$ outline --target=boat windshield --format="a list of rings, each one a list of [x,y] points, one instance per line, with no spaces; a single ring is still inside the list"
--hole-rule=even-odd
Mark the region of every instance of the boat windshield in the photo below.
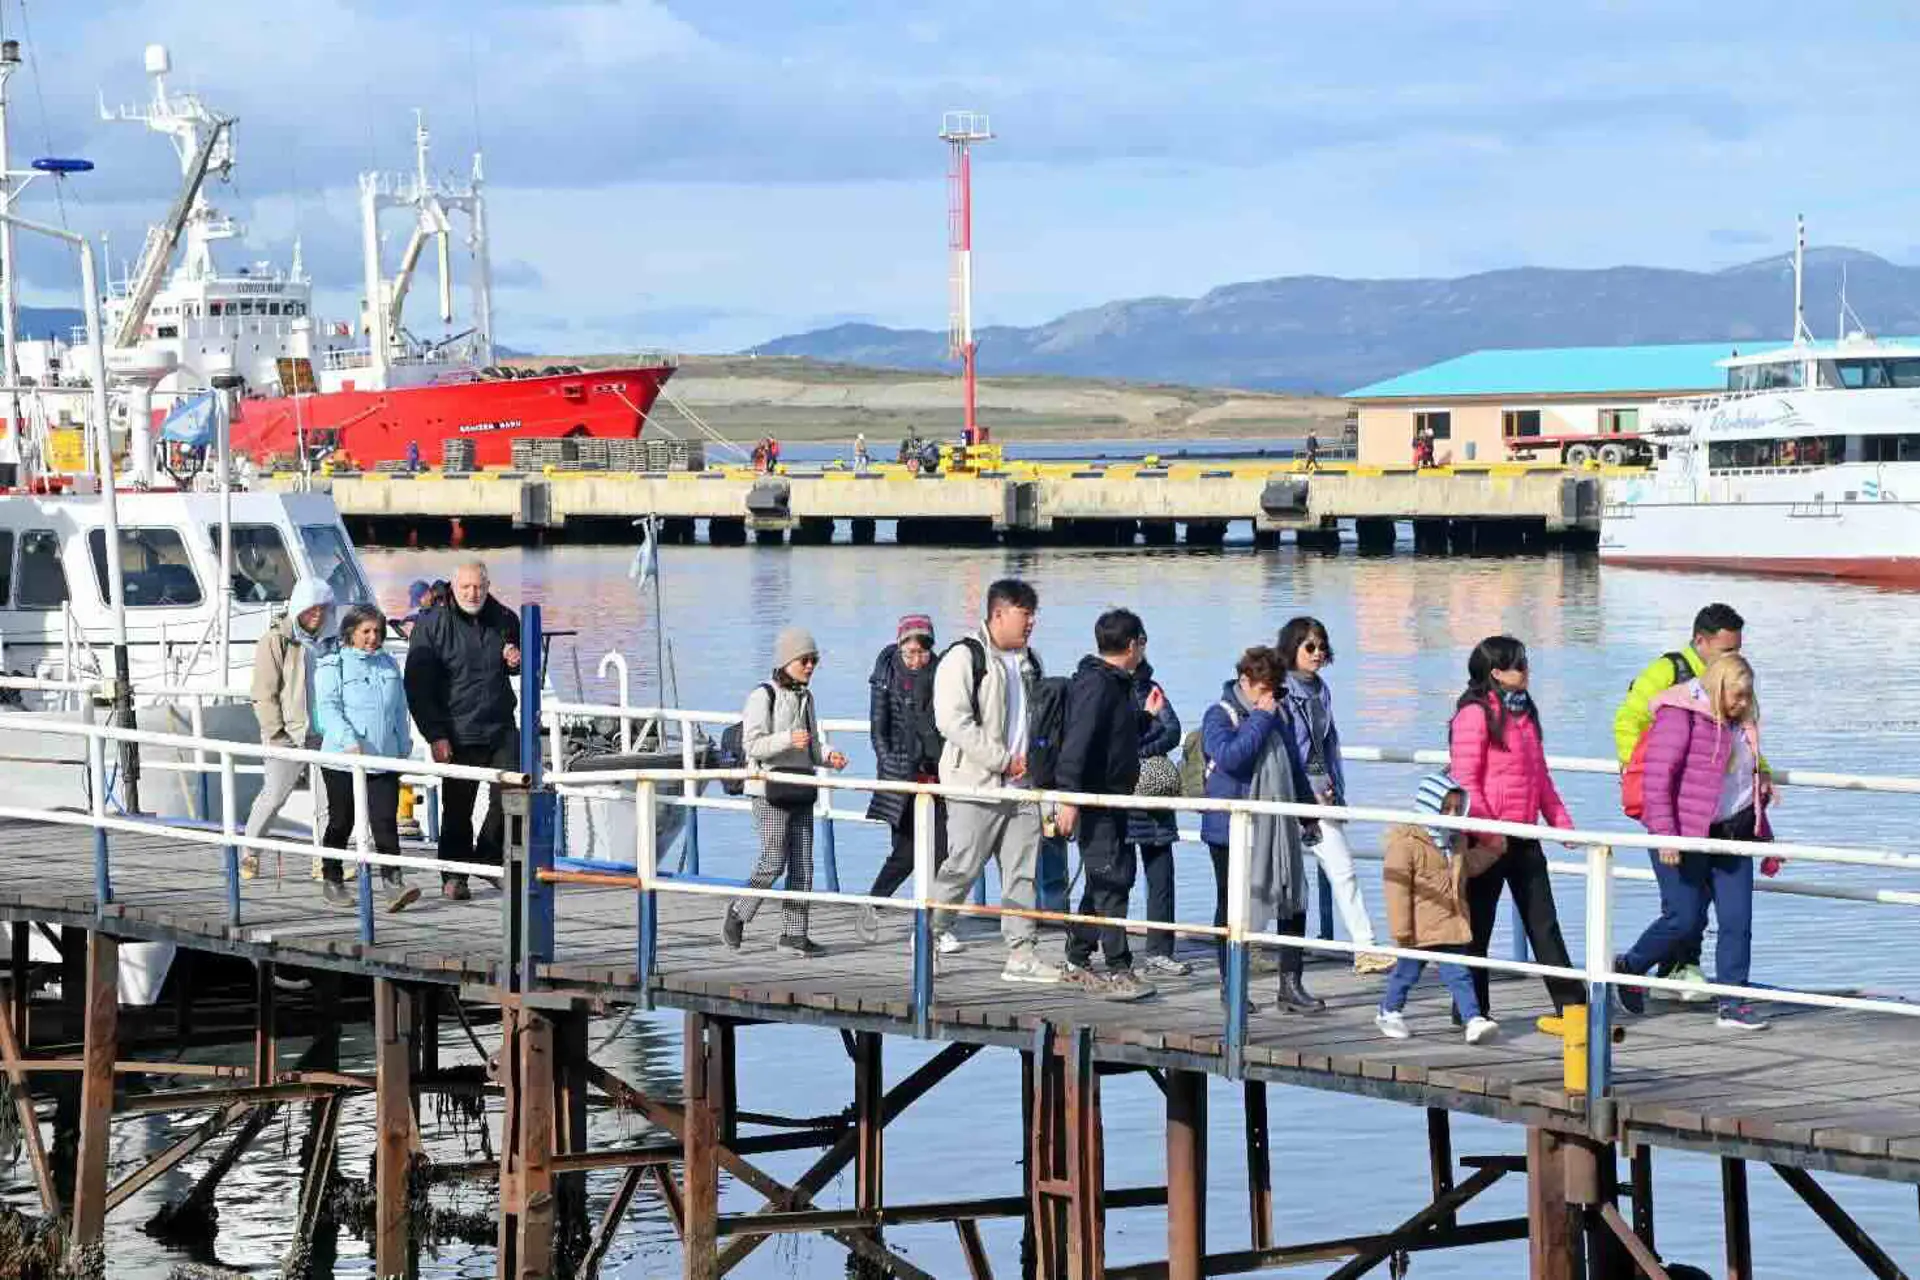
[[[125,604],[131,608],[197,606],[203,598],[184,539],[176,529],[162,527],[119,529],[119,558]],[[110,596],[105,530],[97,527],[88,532],[88,542],[101,603],[110,603]]]
[[[1820,382],[1822,386],[1851,389],[1897,389],[1920,388],[1920,358],[1869,357],[1865,358],[1850,357],[1842,359],[1820,361]]]
[[[1797,358],[1790,361],[1736,366],[1728,370],[1728,391],[1758,391],[1797,388],[1804,385],[1804,363]]]
[[[332,525],[301,525],[300,530],[304,549],[315,575],[327,582],[333,591],[336,605],[372,604],[372,595],[359,572],[349,544],[339,529]]]
[[[232,572],[232,588],[234,599],[242,603],[283,603],[290,599],[297,575],[292,559],[278,529],[271,525],[234,525],[233,530],[234,546]],[[210,530],[216,557],[220,554],[221,530],[217,524]]]

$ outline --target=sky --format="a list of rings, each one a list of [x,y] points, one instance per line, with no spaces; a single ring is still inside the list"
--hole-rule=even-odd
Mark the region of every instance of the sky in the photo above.
[[[947,307],[944,110],[986,111],[996,137],[975,151],[976,322],[1030,324],[1123,297],[1197,296],[1218,285],[1276,276],[1445,277],[1510,266],[1726,266],[1790,248],[1795,213],[1808,215],[1811,239],[1920,263],[1913,133],[1920,9],[1908,0],[1839,0],[1811,20],[1803,4],[1675,5],[1669,0],[1095,0],[988,0],[936,5],[900,0],[305,0],[0,0],[6,35],[24,41],[28,62],[9,88],[14,162],[49,153],[93,158],[96,172],[27,190],[21,211],[109,238],[113,258],[132,257],[179,182],[171,147],[136,125],[102,122],[97,105],[145,101],[144,45],[169,44],[175,81],[238,119],[236,169],[214,200],[248,227],[225,261],[286,260],[298,234],[325,314],[353,317],[361,279],[356,174],[411,165],[414,108],[426,109],[437,169],[466,172],[476,143],[484,150],[499,341],[533,352],[732,351],[782,334],[848,321],[944,329]],[[74,301],[75,268],[56,248],[21,244],[24,302]],[[409,229],[399,217],[383,224],[390,270]],[[409,314],[431,332],[430,287]]]

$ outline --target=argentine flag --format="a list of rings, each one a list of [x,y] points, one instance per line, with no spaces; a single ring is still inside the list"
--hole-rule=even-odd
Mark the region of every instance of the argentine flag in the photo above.
[[[163,422],[161,436],[163,441],[194,447],[204,447],[213,443],[215,427],[215,398],[211,391],[178,402]]]

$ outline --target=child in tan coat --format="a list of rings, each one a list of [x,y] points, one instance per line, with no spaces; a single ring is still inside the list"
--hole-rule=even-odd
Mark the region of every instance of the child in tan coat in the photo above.
[[[1394,943],[1403,948],[1466,953],[1473,938],[1464,889],[1467,879],[1495,862],[1504,850],[1500,837],[1477,837],[1449,829],[1401,825],[1387,830],[1384,881],[1389,927]],[[1424,970],[1425,961],[1402,957],[1389,974],[1375,1025],[1389,1038],[1407,1039],[1411,1033],[1402,1014],[1409,992]],[[1472,1045],[1496,1034],[1498,1024],[1483,1015],[1467,966],[1441,962],[1438,972],[1466,1022],[1465,1040]],[[1468,793],[1446,772],[1421,779],[1414,807],[1426,813],[1465,817],[1469,808]]]

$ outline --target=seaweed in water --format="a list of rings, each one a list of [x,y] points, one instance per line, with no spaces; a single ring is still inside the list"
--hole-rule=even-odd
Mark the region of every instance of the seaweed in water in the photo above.
[[[487,1119],[487,1098],[483,1087],[489,1083],[485,1067],[476,1065],[446,1067],[437,1076],[438,1081],[465,1083],[476,1086],[470,1090],[439,1090],[434,1093],[433,1116],[435,1123],[460,1139],[469,1156],[477,1149],[485,1160],[495,1159]]]
[[[65,1237],[57,1220],[44,1217],[24,1215],[10,1208],[0,1207],[0,1274],[22,1280],[55,1280],[65,1274],[62,1270]]]

